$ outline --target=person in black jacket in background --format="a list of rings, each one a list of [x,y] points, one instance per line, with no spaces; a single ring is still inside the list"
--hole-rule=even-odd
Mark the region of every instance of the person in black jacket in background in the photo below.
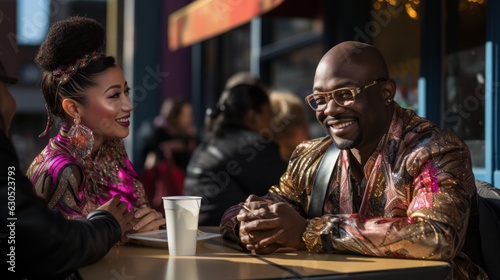
[[[74,273],[77,268],[97,261],[104,256],[125,232],[128,223],[134,217],[128,212],[126,204],[120,203],[118,195],[88,215],[87,219],[77,220],[66,220],[58,213],[49,210],[43,200],[34,194],[31,183],[20,169],[18,159],[14,148],[8,136],[11,121],[15,111],[15,102],[7,88],[7,84],[14,84],[18,80],[7,76],[3,65],[0,60],[0,199],[1,203],[0,220],[3,225],[0,229],[0,245],[3,264],[2,279],[53,279],[72,278],[78,276]]]
[[[286,163],[280,158],[279,147],[273,140],[274,134],[271,126],[272,112],[267,89],[255,81],[250,81],[247,77],[240,78],[241,73],[234,76],[239,80],[233,82],[233,78],[229,79],[226,88],[215,107],[207,111],[206,122],[207,133],[205,138],[195,150],[188,165],[184,188],[184,195],[194,195],[202,197],[199,220],[199,225],[206,226],[213,226],[218,225],[223,214],[226,209],[244,199],[253,193],[265,194],[269,185],[277,184],[286,167]]]

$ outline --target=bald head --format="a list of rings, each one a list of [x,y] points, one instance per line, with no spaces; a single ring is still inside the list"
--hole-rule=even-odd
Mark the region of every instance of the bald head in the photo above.
[[[365,82],[381,78],[390,78],[385,60],[383,56],[378,49],[371,45],[354,41],[347,41],[336,45],[329,50],[322,58],[318,66],[318,70],[330,72],[328,74],[337,77],[351,77],[361,82]]]
[[[352,93],[356,88],[357,92],[352,103],[346,104],[340,104],[336,98],[343,98],[338,95],[331,95],[336,100],[328,100],[323,110],[316,111],[317,119],[331,136],[335,144],[342,149],[350,149],[356,153],[360,162],[364,161],[371,155],[391,123],[394,107],[392,100],[396,89],[394,81],[390,79],[385,60],[380,52],[374,46],[363,43],[351,41],[346,41],[331,48],[322,58],[316,70],[313,88],[313,93],[330,93],[335,91],[339,94],[344,94],[346,89],[350,89]]]

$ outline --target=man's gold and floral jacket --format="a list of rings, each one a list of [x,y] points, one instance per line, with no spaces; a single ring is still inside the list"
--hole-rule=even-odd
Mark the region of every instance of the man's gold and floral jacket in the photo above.
[[[454,279],[487,279],[486,274],[461,251],[465,239],[472,199],[476,191],[469,150],[463,141],[450,132],[441,130],[427,120],[416,115],[413,111],[397,106],[389,129],[364,167],[365,179],[362,183],[364,194],[357,206],[354,201],[357,185],[351,177],[349,150],[342,150],[337,163],[331,163],[333,173],[328,188],[323,210],[323,216],[310,219],[308,228],[303,236],[307,237],[306,246],[310,251],[333,253],[356,253],[371,256],[443,260],[452,262]],[[310,196],[318,165],[332,141],[330,136],[304,142],[297,147],[279,184],[270,188],[268,197],[276,201],[286,201],[306,218]],[[239,242],[235,230],[237,223],[235,218],[241,206],[237,205],[227,210],[221,222],[221,231],[225,237]]]

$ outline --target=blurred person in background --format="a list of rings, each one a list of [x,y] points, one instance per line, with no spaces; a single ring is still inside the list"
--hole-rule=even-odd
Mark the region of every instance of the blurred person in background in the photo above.
[[[167,98],[163,103],[159,115],[153,120],[153,127],[148,135],[144,136],[143,145],[141,152],[144,164],[144,169],[147,170],[155,166],[157,162],[168,160],[180,168],[184,173],[191,156],[198,143],[197,138],[197,133],[194,121],[193,109],[191,103],[177,98]]]
[[[119,195],[121,200],[134,215],[130,232],[143,232],[157,229],[166,223],[162,213],[150,208],[141,183],[126,153],[123,140],[129,133],[130,116],[133,108],[129,95],[130,90],[124,77],[122,69],[116,65],[115,59],[100,52],[104,42],[104,28],[94,19],[83,17],[72,17],[55,23],[50,27],[47,37],[38,50],[35,61],[42,70],[42,92],[45,100],[49,118],[46,130],[41,136],[47,135],[56,116],[61,123],[59,132],[33,161],[27,173],[34,186],[36,193],[48,203],[49,208],[61,212],[66,219],[83,218],[115,195]]]
[[[31,183],[21,171],[19,167],[19,161],[12,143],[8,136],[11,123],[16,107],[15,102],[6,85],[17,83],[17,79],[8,76],[2,62],[0,61],[0,199],[3,211],[0,212],[0,220],[7,222],[0,230],[0,246],[5,266],[2,279],[78,279],[77,274],[73,272],[79,267],[95,262],[102,258],[126,231],[127,225],[132,219],[133,215],[127,211],[126,203],[121,203],[118,196],[113,197],[107,202],[88,214],[85,219],[73,221],[67,220],[55,211],[50,211],[45,202],[33,193]]]
[[[195,151],[188,166],[183,194],[201,196],[202,200],[199,221],[199,225],[210,226],[218,225],[225,210],[250,194],[255,193],[266,194],[268,184],[276,184],[286,167],[286,163],[280,158],[279,147],[272,139],[270,124],[272,117],[271,106],[266,88],[260,84],[256,83],[257,79],[248,79],[249,75],[239,73],[228,80],[228,85],[214,108],[208,109],[206,119],[206,137]]]
[[[197,136],[197,132],[194,123],[193,109],[191,103],[177,98],[167,98],[162,105],[160,113],[154,120],[152,124],[146,123],[141,127],[142,133],[142,144],[140,162],[144,162],[144,170],[140,172],[140,177],[145,187],[145,191],[152,207],[158,211],[164,211],[162,196],[182,195],[186,169],[187,165],[192,154],[198,143]]]
[[[273,113],[273,119],[271,125],[271,131],[273,132],[274,140],[278,143],[281,157],[284,161],[288,161],[297,145],[309,138],[308,134],[309,132],[306,108],[304,101],[292,93],[285,91],[279,91],[273,90],[270,95],[270,100]]]

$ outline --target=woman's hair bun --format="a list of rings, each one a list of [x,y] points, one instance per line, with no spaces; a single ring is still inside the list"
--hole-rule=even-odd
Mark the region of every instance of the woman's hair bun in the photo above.
[[[96,50],[100,50],[104,42],[105,30],[103,26],[95,20],[90,18],[78,16],[74,16],[62,21],[56,22],[50,27],[47,37],[40,47],[36,56],[35,61],[41,69],[51,71],[60,66],[65,66],[76,62],[76,60]]]

